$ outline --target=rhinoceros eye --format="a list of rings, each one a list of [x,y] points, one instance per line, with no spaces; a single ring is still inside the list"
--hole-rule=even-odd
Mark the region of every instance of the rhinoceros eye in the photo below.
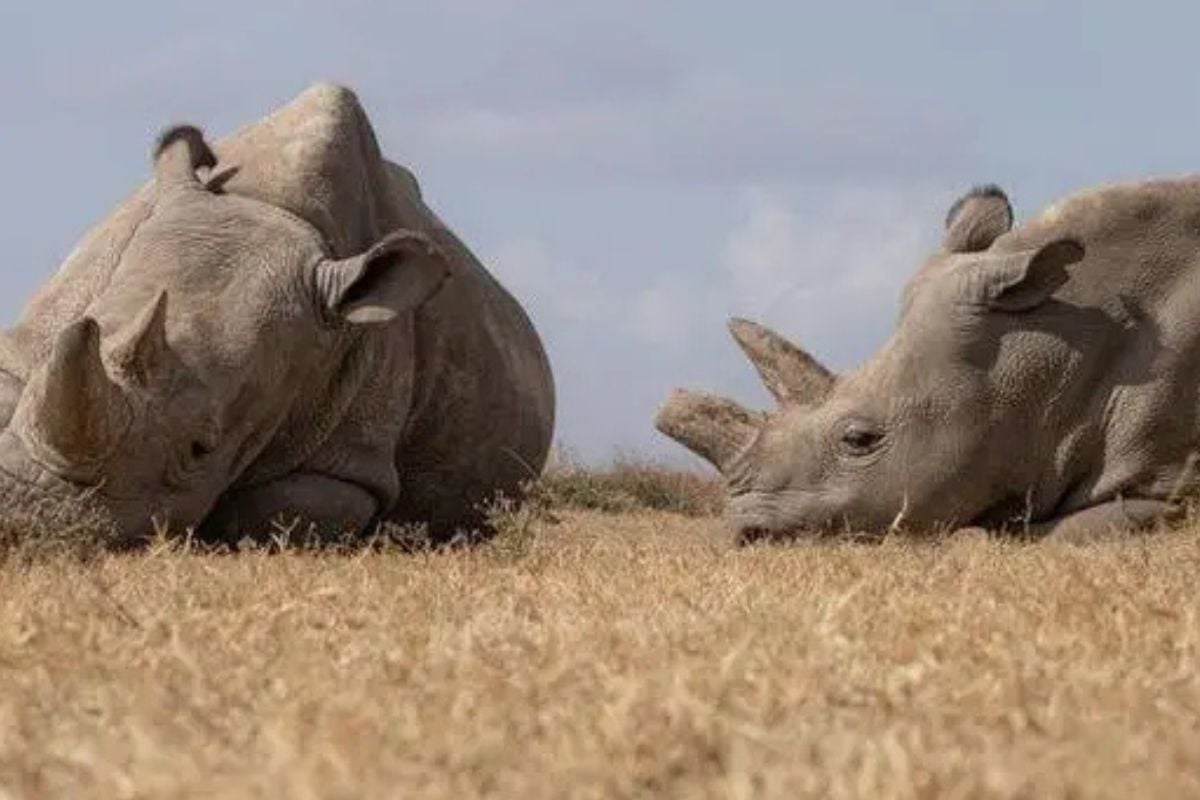
[[[188,453],[191,464],[201,461],[209,456],[216,450],[218,435],[215,426],[203,431],[193,438],[189,444]]]
[[[852,455],[864,455],[875,451],[882,444],[884,437],[883,432],[870,424],[860,421],[851,421],[845,427],[842,434],[841,441],[844,449]]]
[[[165,480],[168,485],[177,488],[184,487],[203,465],[204,461],[214,450],[214,446],[202,439],[194,439],[188,443],[187,448],[179,450],[176,456],[168,462]]]

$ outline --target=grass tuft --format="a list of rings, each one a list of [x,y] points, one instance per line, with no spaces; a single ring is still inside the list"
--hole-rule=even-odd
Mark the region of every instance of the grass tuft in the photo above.
[[[0,515],[0,564],[14,563],[27,564],[62,558],[89,561],[118,546],[120,539],[111,524],[84,504],[54,500],[40,500],[17,508],[6,508]]]
[[[600,468],[589,467],[570,457],[561,455],[544,473],[537,487],[546,504],[552,508],[601,511],[611,513],[626,513],[636,511],[665,511],[695,517],[715,516],[721,512],[723,501],[723,488],[718,478],[635,456],[622,454],[617,456],[610,465]]]

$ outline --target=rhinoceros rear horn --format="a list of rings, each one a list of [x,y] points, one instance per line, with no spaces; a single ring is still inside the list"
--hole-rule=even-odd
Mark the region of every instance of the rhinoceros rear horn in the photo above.
[[[164,289],[144,308],[131,327],[131,336],[110,355],[116,367],[144,387],[150,383],[153,376],[163,370],[169,354],[166,325],[168,293]]]
[[[803,405],[817,403],[826,396],[834,382],[834,375],[811,356],[768,328],[747,320],[736,318],[729,321],[729,329],[733,337],[751,361],[767,388],[781,405]]]
[[[127,424],[129,411],[120,389],[110,379],[100,357],[100,332],[96,321],[86,317],[67,328],[59,334],[40,380],[35,378],[22,404],[31,403],[22,420],[35,440],[72,464],[83,465],[95,463],[108,453]]]
[[[660,408],[655,419],[656,428],[714,465],[719,471],[724,472],[753,441],[765,419],[764,415],[747,410],[733,401],[707,394],[677,389]]]
[[[153,152],[156,180],[160,188],[179,186],[202,187],[197,171],[201,167],[213,168],[217,162],[216,156],[205,140],[201,131],[195,126],[183,124],[169,127],[158,137]]]

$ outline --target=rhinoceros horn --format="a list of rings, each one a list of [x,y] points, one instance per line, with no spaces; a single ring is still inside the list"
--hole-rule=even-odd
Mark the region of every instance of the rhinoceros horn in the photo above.
[[[755,367],[766,387],[781,405],[804,405],[817,403],[825,397],[834,382],[833,374],[808,354],[768,328],[744,319],[734,318],[729,321],[729,331]]]
[[[753,440],[766,417],[762,414],[745,409],[733,401],[703,393],[676,389],[659,410],[655,419],[655,425],[660,431],[707,460],[724,473],[737,457]]]
[[[32,382],[26,401],[31,404],[26,419],[27,431],[35,441],[72,465],[81,467],[93,464],[103,458],[115,443],[127,422],[129,409],[120,388],[111,381],[101,360],[99,327],[93,319],[86,317],[64,329],[56,340],[41,380]]]
[[[147,386],[155,374],[162,371],[169,354],[169,346],[167,342],[166,320],[168,293],[163,289],[136,319],[132,327],[133,335],[110,355],[118,369],[122,370],[141,386]]]

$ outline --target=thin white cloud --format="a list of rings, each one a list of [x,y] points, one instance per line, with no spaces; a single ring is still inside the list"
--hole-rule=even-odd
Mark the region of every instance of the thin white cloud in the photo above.
[[[721,336],[724,323],[729,316],[748,316],[801,336],[843,366],[862,356],[880,342],[893,323],[899,289],[927,255],[937,233],[939,191],[853,186],[836,189],[825,203],[814,204],[804,214],[784,196],[759,187],[741,191],[742,217],[726,236],[724,247],[708,266],[619,274],[599,268],[605,254],[591,254],[590,260],[552,251],[545,243],[529,238],[511,239],[491,249],[489,262],[498,276],[531,310],[552,336],[557,325],[581,327],[600,335],[622,338],[686,361],[688,372],[702,371],[703,360],[714,358],[710,342]]]
[[[904,106],[847,89],[834,99],[754,85],[721,73],[695,72],[681,76],[663,72],[650,92],[644,82],[632,81],[630,90],[572,99],[550,99],[538,106],[506,104],[485,94],[395,118],[395,125],[416,149],[490,173],[592,180],[646,179],[733,185],[747,181],[835,175],[922,176],[963,158],[971,143],[949,114]]]
[[[686,286],[679,283],[669,284],[660,282],[654,285],[639,289],[634,293],[629,315],[629,329],[633,335],[646,344],[669,350],[678,350],[684,347],[691,341],[697,321],[703,318],[703,296],[708,287],[700,286]]]
[[[803,335],[805,340],[833,344],[831,355],[842,363],[864,356],[867,342],[877,342],[894,321],[896,300],[901,286],[928,254],[938,231],[938,202],[945,194],[929,190],[852,186],[836,190],[828,201],[801,214],[781,196],[760,188],[745,190],[743,198],[745,217],[728,237],[721,262],[730,287],[732,311]]]
[[[681,345],[693,328],[698,309],[688,303],[685,298],[701,296],[708,290],[707,286],[668,285],[660,279],[651,284],[642,284],[628,274],[615,274],[601,270],[593,263],[583,263],[576,257],[555,252],[544,242],[528,237],[520,237],[506,240],[490,250],[486,260],[492,272],[528,309],[536,323],[552,330],[564,325],[589,331],[595,336],[623,339],[658,348],[673,348]]]
[[[759,187],[740,190],[728,230],[706,264],[688,260],[636,272],[607,269],[617,258],[609,251],[566,252],[564,245],[521,236],[482,250],[486,262],[527,307],[548,347],[563,388],[563,439],[601,457],[610,452],[618,414],[640,448],[667,457],[681,456],[678,446],[650,431],[655,409],[674,385],[710,390],[759,406],[770,404],[752,369],[726,335],[725,322],[729,316],[745,316],[767,323],[836,369],[852,367],[879,346],[893,327],[899,287],[920,264],[934,242],[947,193],[917,188],[851,185],[835,189],[816,202]]]
[[[811,279],[803,266],[811,255],[806,240],[808,233],[794,212],[778,198],[763,190],[747,190],[743,196],[747,214],[742,223],[730,233],[724,248],[723,266],[736,292],[738,301],[758,307],[768,304],[774,298],[811,291],[802,283]],[[799,273],[801,283],[796,282]]]
[[[605,326],[610,324],[615,307],[614,293],[620,288],[605,283],[600,272],[581,268],[573,258],[551,253],[546,244],[535,239],[524,237],[505,241],[492,250],[488,264],[494,274],[522,303],[528,306],[535,318],[557,319],[571,324]]]

